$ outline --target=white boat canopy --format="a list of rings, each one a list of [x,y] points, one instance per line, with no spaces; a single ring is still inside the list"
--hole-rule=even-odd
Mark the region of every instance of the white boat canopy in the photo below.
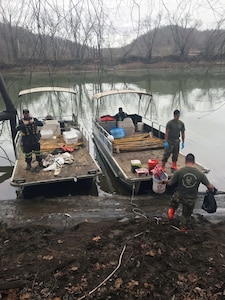
[[[99,93],[94,95],[93,98],[95,100],[99,100],[100,98],[112,95],[121,94],[131,93],[139,95],[139,97],[143,95],[152,96],[152,94],[144,91],[138,90],[130,90],[126,89],[128,90],[112,90]]]
[[[32,88],[20,91],[18,96],[20,97],[28,94],[44,92],[60,92],[71,93],[75,95],[76,95],[76,91],[70,88],[58,87],[40,87],[36,88]]]

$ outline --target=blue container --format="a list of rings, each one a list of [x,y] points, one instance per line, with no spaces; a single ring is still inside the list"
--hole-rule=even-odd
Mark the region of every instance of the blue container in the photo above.
[[[125,134],[124,128],[114,128],[110,130],[110,134],[116,139],[118,138],[122,138],[126,135]]]

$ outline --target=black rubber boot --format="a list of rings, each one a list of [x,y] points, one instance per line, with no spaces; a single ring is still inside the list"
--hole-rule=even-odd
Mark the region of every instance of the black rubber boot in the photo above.
[[[31,170],[31,163],[27,163],[27,165],[25,169],[27,170]]]

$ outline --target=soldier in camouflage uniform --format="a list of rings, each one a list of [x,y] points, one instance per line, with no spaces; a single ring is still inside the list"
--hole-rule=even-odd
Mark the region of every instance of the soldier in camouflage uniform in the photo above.
[[[172,154],[172,162],[171,169],[176,170],[178,169],[177,164],[178,156],[180,148],[180,135],[181,133],[182,145],[182,149],[184,148],[185,132],[185,127],[184,123],[180,120],[179,121],[180,116],[180,112],[179,110],[175,110],[173,114],[174,114],[174,119],[171,120],[167,122],[166,129],[164,145],[165,150],[164,151],[164,155],[162,161],[162,170],[165,171],[165,166],[168,159],[171,154]]]
[[[168,217],[171,221],[174,217],[174,213],[178,208],[179,204],[182,204],[182,208],[181,225],[183,229],[187,228],[191,226],[191,218],[197,197],[198,190],[200,183],[204,184],[210,191],[214,191],[214,187],[209,181],[205,174],[194,166],[195,162],[195,158],[193,154],[189,153],[185,158],[185,166],[176,171],[172,177],[169,181],[163,181],[169,185],[177,184],[178,186],[176,190],[171,199],[170,206],[168,212]]]

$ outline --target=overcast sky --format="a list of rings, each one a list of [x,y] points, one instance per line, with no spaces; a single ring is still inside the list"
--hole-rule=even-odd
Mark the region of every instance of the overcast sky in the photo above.
[[[198,30],[212,29],[217,27],[219,21],[223,20],[225,13],[225,0],[169,0],[119,0],[109,1],[107,0],[107,5],[111,6],[111,14],[114,14],[114,26],[118,29],[118,33],[122,33],[120,38],[118,34],[118,40],[123,38],[123,34],[127,38],[132,38],[139,29],[139,34],[144,30],[143,25],[143,19],[151,20],[152,26],[160,13],[162,17],[160,25],[168,25],[172,19],[176,19],[180,23],[181,19],[185,17],[185,15],[189,14],[189,26],[193,25],[198,20]]]
[[[122,46],[132,41],[135,37],[148,31],[154,28],[155,23],[159,18],[159,14],[161,18],[160,26],[172,24],[176,24],[182,26],[181,21],[188,18],[188,27],[195,26],[197,21],[199,30],[216,28],[220,21],[220,28],[225,29],[225,23],[224,19],[225,13],[225,0],[0,0],[0,21],[4,21],[4,16],[8,15],[7,19],[15,19],[17,22],[22,10],[24,18],[21,18],[21,25],[26,23],[26,27],[32,31],[35,30],[35,21],[37,28],[37,23],[35,19],[39,13],[44,11],[42,21],[45,19],[47,10],[49,17],[56,20],[57,24],[57,32],[62,35],[65,35],[67,29],[65,25],[68,16],[67,12],[72,12],[75,20],[77,15],[86,27],[85,22],[89,22],[87,16],[92,14],[96,17],[91,19],[104,24],[104,35],[102,39],[104,46]],[[30,15],[34,18],[33,24],[27,22],[28,11],[31,11]],[[65,32],[62,34],[64,27]],[[45,26],[47,31],[47,24]]]

